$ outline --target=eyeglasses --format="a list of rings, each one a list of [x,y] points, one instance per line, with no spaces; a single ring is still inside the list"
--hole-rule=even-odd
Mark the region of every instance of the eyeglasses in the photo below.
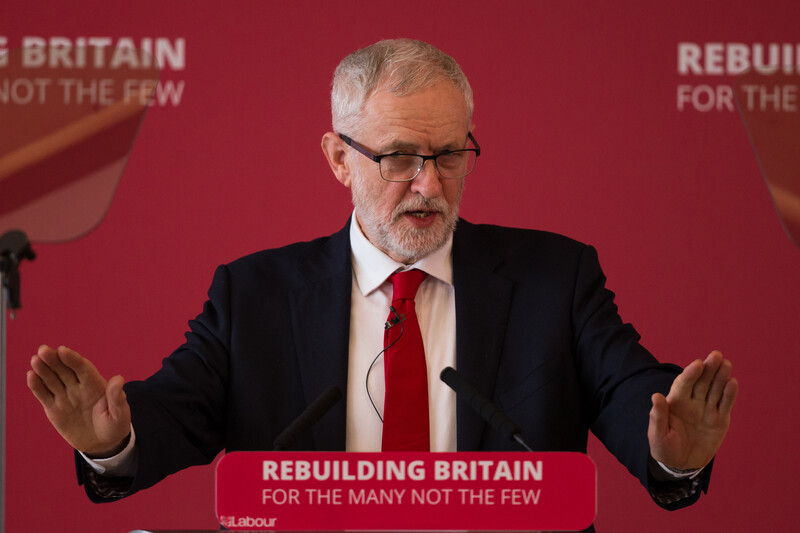
[[[339,134],[340,138],[348,145],[373,161],[379,164],[381,176],[384,180],[392,182],[403,182],[412,180],[421,172],[426,160],[433,160],[436,169],[441,177],[449,179],[462,179],[473,171],[477,158],[480,154],[480,148],[470,131],[467,137],[472,143],[474,148],[447,151],[433,155],[410,154],[399,152],[388,154],[375,154],[362,145],[343,134]]]

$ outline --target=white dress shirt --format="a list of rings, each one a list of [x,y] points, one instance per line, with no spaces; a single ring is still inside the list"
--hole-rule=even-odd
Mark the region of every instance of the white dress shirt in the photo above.
[[[452,279],[452,236],[442,248],[410,266],[396,262],[367,240],[353,215],[350,227],[350,233],[353,273],[351,304],[346,426],[346,451],[380,451],[382,436],[382,418],[385,388],[383,355],[377,356],[384,348],[384,324],[389,316],[393,290],[388,278],[393,272],[417,268],[429,274],[418,289],[415,302],[427,362],[430,421],[431,451],[456,451],[456,394],[439,379],[440,372],[447,366],[456,367],[456,345],[455,297]]]

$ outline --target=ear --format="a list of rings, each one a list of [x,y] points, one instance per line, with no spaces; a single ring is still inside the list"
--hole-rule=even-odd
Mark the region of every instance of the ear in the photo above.
[[[324,154],[332,170],[338,181],[346,187],[350,188],[352,183],[351,172],[348,161],[347,146],[341,138],[335,132],[327,132],[322,139],[321,146]]]

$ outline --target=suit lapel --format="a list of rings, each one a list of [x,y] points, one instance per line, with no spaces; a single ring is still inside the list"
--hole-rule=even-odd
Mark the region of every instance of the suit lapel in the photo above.
[[[298,268],[303,283],[290,292],[290,310],[300,373],[307,406],[331,386],[338,386],[346,396],[349,341],[352,274],[348,223],[342,230],[332,236]],[[473,225],[461,219],[454,235],[453,263],[456,310],[457,368],[460,374],[488,398],[493,398],[497,369],[501,355],[514,283],[494,272],[503,259],[495,251],[495,245]],[[311,429],[317,450],[344,450],[346,437],[346,403],[343,399]],[[459,451],[478,450],[486,423],[464,401],[457,401],[457,446]]]
[[[348,361],[352,273],[348,222],[346,226],[323,243],[317,251],[299,266],[299,273],[304,282],[290,293],[290,310],[295,344],[297,348],[299,368],[307,406],[332,385],[339,387],[344,397],[311,429],[316,450],[345,450],[347,371]]]
[[[513,286],[513,282],[495,273],[502,259],[496,252],[495,244],[484,237],[473,224],[460,220],[454,236],[453,253],[453,263],[456,311],[457,371],[488,398],[492,399],[507,323]],[[457,447],[459,451],[478,450],[486,423],[466,402],[459,400],[457,404]]]

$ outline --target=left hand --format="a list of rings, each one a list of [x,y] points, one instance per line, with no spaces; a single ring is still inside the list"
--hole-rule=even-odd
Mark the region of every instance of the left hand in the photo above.
[[[711,461],[722,443],[730,425],[730,414],[739,389],[737,380],[731,377],[732,363],[725,359],[719,351],[713,351],[704,361],[696,360],[687,366],[675,380],[666,398],[660,393],[653,394],[648,433],[651,456],[665,465],[677,469],[700,469]]]

